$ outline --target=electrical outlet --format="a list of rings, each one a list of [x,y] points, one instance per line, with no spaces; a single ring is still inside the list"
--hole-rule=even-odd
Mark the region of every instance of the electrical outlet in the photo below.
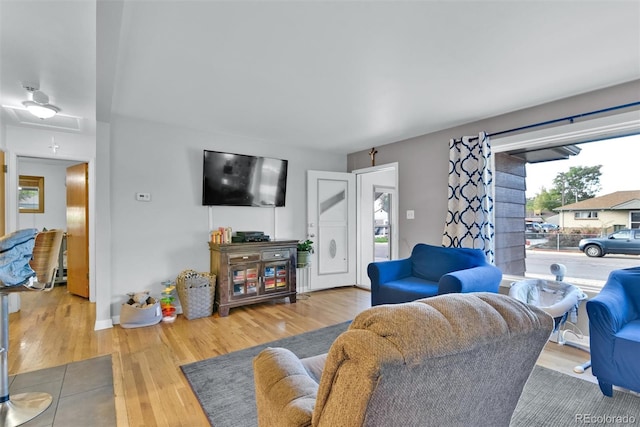
[[[150,202],[151,200],[151,194],[149,193],[136,193],[135,196],[137,201],[143,201]]]
[[[415,214],[414,210],[407,210],[406,213],[406,219],[413,219],[415,218]]]

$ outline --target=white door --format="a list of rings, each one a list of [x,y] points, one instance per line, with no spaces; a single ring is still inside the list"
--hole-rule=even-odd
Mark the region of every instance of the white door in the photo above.
[[[309,290],[315,290],[356,284],[356,179],[354,174],[348,173],[317,171],[307,171],[307,237],[314,242],[314,252],[309,273]]]
[[[365,288],[370,288],[370,281],[367,274],[367,266],[372,262],[398,258],[398,214],[397,181],[397,163],[353,171],[357,176],[357,186],[358,198],[357,202],[358,234],[357,238],[359,243],[358,251],[357,284]]]

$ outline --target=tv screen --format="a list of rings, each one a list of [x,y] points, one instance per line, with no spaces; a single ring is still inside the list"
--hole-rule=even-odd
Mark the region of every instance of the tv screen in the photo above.
[[[203,173],[203,191],[202,204],[208,206],[214,205],[239,206],[279,207],[285,206],[286,185],[288,161],[279,159],[238,154],[204,150]]]

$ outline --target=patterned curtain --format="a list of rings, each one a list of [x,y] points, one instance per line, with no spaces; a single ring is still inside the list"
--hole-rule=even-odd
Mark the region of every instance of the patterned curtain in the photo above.
[[[481,132],[478,137],[463,137],[459,140],[450,140],[449,146],[450,151],[448,195],[448,209],[442,245],[446,247],[458,247],[479,248],[485,252],[488,262],[494,265],[494,236],[495,232],[492,187],[493,173],[491,161],[491,151],[488,134]]]

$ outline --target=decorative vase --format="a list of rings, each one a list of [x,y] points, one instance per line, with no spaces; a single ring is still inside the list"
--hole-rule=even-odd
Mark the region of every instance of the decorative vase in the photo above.
[[[303,268],[308,266],[310,261],[309,260],[310,251],[297,251],[297,267],[299,268]]]

